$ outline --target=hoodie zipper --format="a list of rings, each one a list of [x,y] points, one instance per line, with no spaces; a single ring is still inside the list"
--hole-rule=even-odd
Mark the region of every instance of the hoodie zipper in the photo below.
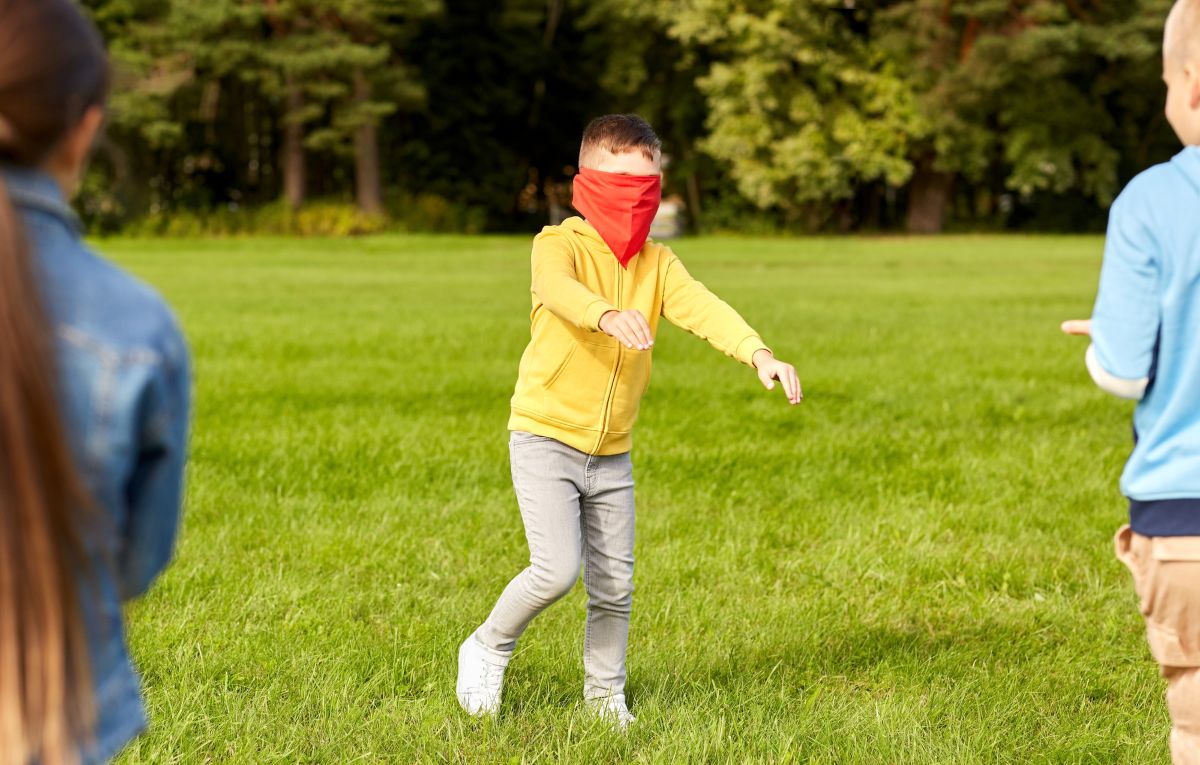
[[[601,430],[599,434],[595,451],[599,451],[605,437],[608,433],[612,405],[616,390],[619,373],[622,364],[624,348],[617,339],[617,353],[603,411]],[[614,258],[616,266],[616,275],[617,291],[616,308],[621,311],[623,302],[622,265]]]

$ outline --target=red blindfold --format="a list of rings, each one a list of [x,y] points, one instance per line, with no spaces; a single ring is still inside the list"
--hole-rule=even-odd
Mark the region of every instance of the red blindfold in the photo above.
[[[573,205],[597,231],[613,252],[623,267],[639,252],[646,240],[661,199],[661,179],[660,175],[636,176],[605,172],[581,167],[573,182]]]

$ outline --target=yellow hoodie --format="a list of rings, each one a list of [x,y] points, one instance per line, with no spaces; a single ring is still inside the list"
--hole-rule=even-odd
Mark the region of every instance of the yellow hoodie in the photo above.
[[[631,350],[598,329],[599,320],[606,311],[636,309],[645,316],[655,336],[660,316],[704,339],[723,352],[750,366],[754,352],[766,348],[759,336],[736,311],[691,277],[672,250],[649,240],[624,268],[590,223],[573,216],[558,226],[547,226],[534,240],[532,252],[532,282],[531,339],[521,359],[508,428],[550,437],[589,454],[612,455],[631,450],[631,431],[650,378],[652,351]]]

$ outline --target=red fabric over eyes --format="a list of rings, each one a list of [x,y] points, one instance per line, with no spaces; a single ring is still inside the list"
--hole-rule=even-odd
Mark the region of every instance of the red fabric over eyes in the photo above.
[[[605,172],[582,167],[573,180],[573,205],[597,231],[613,252],[623,267],[639,252],[647,239],[652,222],[658,210],[661,199],[661,179],[660,175],[636,176]]]

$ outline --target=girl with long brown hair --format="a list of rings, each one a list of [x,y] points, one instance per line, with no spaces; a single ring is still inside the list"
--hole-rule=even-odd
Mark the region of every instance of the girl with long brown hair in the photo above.
[[[152,291],[90,252],[81,240],[79,223],[66,201],[76,189],[103,117],[110,69],[100,36],[71,0],[0,0],[0,765],[106,762],[146,725],[138,681],[125,646],[121,602],[144,592],[171,556],[179,514],[189,403],[189,364],[184,340],[164,302]]]

